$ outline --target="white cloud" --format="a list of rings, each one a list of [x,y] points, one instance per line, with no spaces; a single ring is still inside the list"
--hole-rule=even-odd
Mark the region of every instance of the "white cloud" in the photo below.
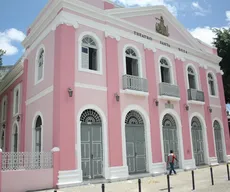
[[[226,20],[230,22],[230,11],[226,11]]]
[[[197,2],[192,2],[192,7],[195,11],[194,15],[195,14],[197,16],[204,16],[211,11],[207,9],[207,10],[200,6],[201,5]]]
[[[16,54],[18,52],[18,48],[12,44],[15,42],[20,42],[24,40],[25,36],[25,34],[23,32],[18,30],[14,28],[12,28],[7,30],[6,30],[2,32],[0,30],[0,49],[2,49],[6,51],[6,54],[7,56]]]

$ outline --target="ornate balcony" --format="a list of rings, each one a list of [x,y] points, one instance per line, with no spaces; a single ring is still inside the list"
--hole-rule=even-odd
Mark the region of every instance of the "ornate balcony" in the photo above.
[[[123,87],[124,91],[126,89],[133,90],[137,91],[148,92],[148,84],[147,79],[141,78],[137,76],[127,75],[123,75]]]
[[[166,96],[175,97],[179,98],[180,96],[180,91],[178,86],[176,85],[174,85],[166,83],[160,83],[159,86],[159,94],[162,96]]]
[[[194,89],[190,89],[186,90],[188,91],[188,100],[190,100],[204,102],[204,93],[201,91]]]

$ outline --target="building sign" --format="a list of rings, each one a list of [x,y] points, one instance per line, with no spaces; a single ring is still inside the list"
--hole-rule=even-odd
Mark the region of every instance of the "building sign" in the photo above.
[[[134,34],[138,36],[152,41],[153,39],[150,37],[139,32],[134,31]]]
[[[158,18],[155,19],[160,21],[158,22],[160,23],[156,23],[156,32],[158,32],[158,33],[168,37],[169,36],[168,27],[169,26],[165,26],[163,17],[161,15],[160,19]]]
[[[162,41],[160,41],[160,44],[165,45],[163,46],[171,47],[170,44],[166,43]]]

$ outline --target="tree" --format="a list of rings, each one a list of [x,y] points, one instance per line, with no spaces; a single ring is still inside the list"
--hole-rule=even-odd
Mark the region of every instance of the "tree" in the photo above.
[[[224,89],[225,95],[226,103],[230,103],[230,28],[228,29],[213,29],[214,33],[215,31],[216,36],[213,43],[217,48],[218,56],[220,56],[222,59],[220,63],[219,64],[221,69],[224,73],[223,78]]]
[[[2,56],[7,52],[1,49],[0,50],[0,65],[1,67],[3,63],[2,60]]]

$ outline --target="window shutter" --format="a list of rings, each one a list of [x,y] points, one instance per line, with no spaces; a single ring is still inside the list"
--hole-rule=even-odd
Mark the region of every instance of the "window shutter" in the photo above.
[[[87,47],[82,47],[82,68],[87,69],[89,69],[89,48]]]

